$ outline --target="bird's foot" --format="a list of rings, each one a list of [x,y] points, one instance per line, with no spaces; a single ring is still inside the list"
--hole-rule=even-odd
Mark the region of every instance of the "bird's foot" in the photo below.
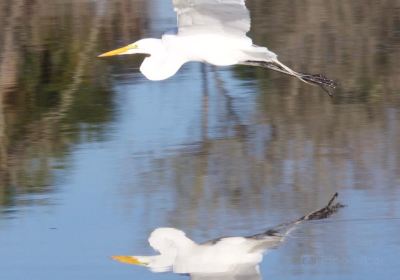
[[[321,74],[309,74],[299,73],[301,74],[300,78],[305,81],[309,83],[317,85],[321,87],[328,95],[332,97],[335,89],[337,87],[337,83],[333,80],[329,79],[325,76]]]

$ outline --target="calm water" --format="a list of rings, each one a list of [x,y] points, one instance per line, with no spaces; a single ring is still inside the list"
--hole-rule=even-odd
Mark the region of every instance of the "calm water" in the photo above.
[[[318,89],[270,71],[241,67],[217,68],[196,63],[187,64],[174,78],[160,82],[148,82],[138,71],[142,57],[96,59],[97,54],[144,37],[157,36],[176,25],[170,2],[165,0],[124,0],[102,1],[70,0],[44,1],[6,0],[0,2],[0,277],[7,280],[38,279],[183,279],[188,277],[170,274],[153,274],[140,267],[127,266],[112,261],[109,256],[119,254],[151,254],[146,238],[155,227],[170,226],[180,228],[198,242],[222,235],[251,234],[282,221],[290,220],[325,204],[332,193],[338,191],[347,207],[332,219],[303,225],[278,249],[265,256],[260,268],[264,279],[395,279],[400,272],[400,100],[400,1],[327,1],[248,0],[253,19],[251,34],[256,43],[267,45],[279,54],[282,62],[304,72],[322,72],[338,80],[341,86],[333,100]]]

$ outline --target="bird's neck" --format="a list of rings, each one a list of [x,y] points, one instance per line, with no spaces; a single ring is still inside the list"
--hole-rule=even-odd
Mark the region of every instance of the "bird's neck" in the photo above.
[[[161,49],[160,52],[151,54],[149,57],[145,58],[140,68],[140,70],[145,77],[151,80],[155,81],[164,80],[176,74],[176,73],[187,60],[181,56],[176,56],[175,54],[166,52],[165,49]]]

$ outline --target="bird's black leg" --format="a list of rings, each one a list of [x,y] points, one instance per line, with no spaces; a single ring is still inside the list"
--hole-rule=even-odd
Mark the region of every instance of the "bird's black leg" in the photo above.
[[[276,71],[292,76],[296,77],[305,82],[311,84],[317,85],[321,87],[328,95],[332,97],[334,89],[338,86],[334,80],[329,79],[325,76],[321,74],[314,74],[300,73],[293,71],[279,62],[275,62],[273,61],[269,62],[263,61],[247,61],[241,64],[245,65],[256,66],[270,69]]]

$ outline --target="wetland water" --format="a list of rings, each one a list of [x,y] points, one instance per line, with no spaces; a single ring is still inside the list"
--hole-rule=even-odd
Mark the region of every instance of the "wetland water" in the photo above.
[[[249,235],[272,225],[298,217],[325,204],[334,191],[340,192],[340,201],[348,206],[329,220],[304,224],[280,248],[266,255],[261,265],[262,279],[395,279],[400,273],[400,106],[400,1],[330,1],[250,0],[248,6],[252,15],[251,35],[256,43],[277,52],[282,62],[299,71],[325,74],[339,81],[341,86],[334,98],[330,98],[317,88],[268,70],[245,67],[217,68],[196,63],[187,64],[171,79],[160,82],[148,82],[137,70],[143,57],[97,59],[95,55],[144,37],[157,36],[176,25],[170,0],[120,0],[106,1],[62,0],[50,1],[4,0],[0,5],[0,278],[7,280],[38,279],[182,279],[186,277],[172,274],[154,274],[141,267],[127,266],[110,260],[111,255],[152,253],[147,242],[148,235],[155,227],[168,226],[180,228],[197,242],[223,235]]]

